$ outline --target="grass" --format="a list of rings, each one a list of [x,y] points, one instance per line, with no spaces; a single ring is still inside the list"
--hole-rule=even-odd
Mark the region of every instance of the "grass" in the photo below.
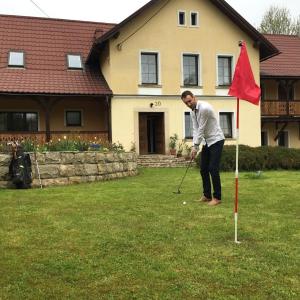
[[[182,194],[174,195],[185,169],[141,169],[139,176],[115,181],[31,190],[0,190],[0,299],[277,299],[299,299],[299,212],[300,172],[263,172],[259,177],[249,173],[241,173],[240,183],[239,237],[240,245],[234,243],[233,205],[234,197],[234,173],[222,173],[223,191],[223,204],[215,208],[193,201],[200,197],[200,184],[198,170],[190,170],[182,188]]]

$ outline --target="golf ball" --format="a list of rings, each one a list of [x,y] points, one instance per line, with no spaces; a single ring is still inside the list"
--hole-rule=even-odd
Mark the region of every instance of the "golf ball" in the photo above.
[[[184,200],[183,204],[185,205],[186,203]]]

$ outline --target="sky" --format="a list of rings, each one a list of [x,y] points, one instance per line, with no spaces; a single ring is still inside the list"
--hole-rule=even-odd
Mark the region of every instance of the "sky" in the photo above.
[[[49,17],[54,18],[78,20],[114,23],[119,23],[131,14],[148,2],[150,0],[0,0],[0,14],[21,15],[41,17],[46,17],[34,4],[35,2]],[[271,5],[289,9],[292,18],[296,18],[300,13],[300,0],[227,0],[228,4],[230,5],[250,23],[257,28],[260,24],[264,13],[268,10]]]

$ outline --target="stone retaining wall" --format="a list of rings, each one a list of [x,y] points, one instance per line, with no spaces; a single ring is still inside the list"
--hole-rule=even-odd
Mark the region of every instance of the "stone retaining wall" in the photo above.
[[[36,160],[38,163],[42,186],[75,184],[76,183],[100,181],[136,175],[137,173],[137,155],[134,153],[110,153],[88,152],[46,152],[44,153],[37,153],[35,158],[34,152],[30,154],[32,164],[33,180],[32,187],[39,187],[40,185]],[[5,188],[14,187],[10,181],[8,172],[11,159],[11,155],[5,154],[0,154],[0,187]]]

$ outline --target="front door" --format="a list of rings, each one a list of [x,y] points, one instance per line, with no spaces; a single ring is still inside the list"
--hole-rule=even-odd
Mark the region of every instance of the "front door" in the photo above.
[[[165,154],[165,147],[164,124],[164,113],[139,113],[139,154]]]

